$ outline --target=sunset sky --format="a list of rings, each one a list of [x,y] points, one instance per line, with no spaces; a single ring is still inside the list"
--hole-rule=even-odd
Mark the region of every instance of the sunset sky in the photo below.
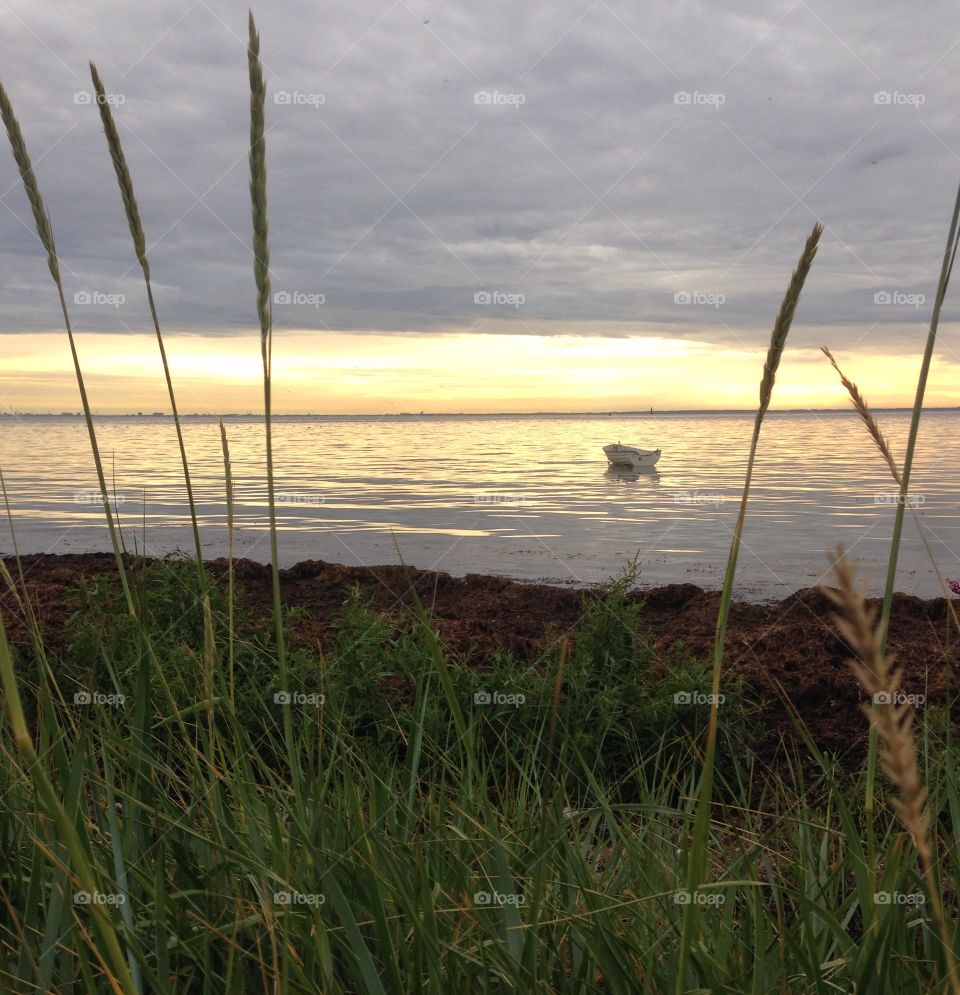
[[[764,350],[684,339],[460,334],[318,334],[312,331],[278,336],[274,352],[275,406],[283,413],[481,412],[586,411],[693,408],[750,408],[756,400]],[[256,412],[263,403],[258,336],[212,336],[190,335],[172,336],[167,349],[182,411],[206,414]],[[79,343],[88,391],[102,413],[167,410],[167,398],[155,338],[142,334],[119,336],[90,333]],[[63,333],[3,336],[2,410],[55,411],[78,409],[75,376]],[[789,349],[777,383],[777,407],[846,407],[847,395],[818,349]],[[921,355],[850,352],[845,370],[863,384],[874,406],[902,406],[911,402]],[[960,396],[960,364],[944,357],[937,365],[926,398],[931,406],[954,406]]]
[[[875,405],[910,405],[960,168],[955,92],[960,60],[960,24],[946,1],[911,7],[855,2],[838,9],[804,0],[728,5],[655,3],[647,15],[624,0],[567,0],[531,9],[505,1],[427,6],[404,0],[277,4],[256,11],[268,84],[267,125],[277,410],[290,413],[745,408],[754,404],[770,326],[808,230],[817,218],[826,226],[782,368],[775,407],[844,407],[845,394],[817,348],[829,344]],[[90,88],[86,60],[95,59],[109,91],[139,197],[160,314],[183,411],[257,411],[261,402],[247,184],[246,6],[221,0],[41,7],[24,0],[3,3],[3,79],[20,118],[53,223],[70,307],[94,411],[163,410],[165,393],[142,286]],[[80,406],[58,306],[12,159],[2,152],[0,170],[0,411],[74,411]],[[959,309],[948,300],[927,399],[931,405],[955,405],[960,397]]]

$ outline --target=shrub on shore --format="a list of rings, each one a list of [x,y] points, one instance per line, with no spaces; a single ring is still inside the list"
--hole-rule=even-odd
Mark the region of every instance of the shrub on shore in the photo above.
[[[450,674],[455,694],[477,731],[477,743],[492,774],[510,767],[509,753],[529,754],[545,765],[552,762],[546,738],[555,691],[567,749],[588,761],[592,775],[614,795],[630,791],[632,771],[653,758],[691,756],[704,731],[710,682],[707,664],[676,651],[661,660],[643,618],[643,602],[629,595],[633,577],[622,576],[586,596],[578,624],[571,633],[549,635],[542,653],[530,661],[499,650],[485,661],[471,655],[451,662]],[[419,690],[433,683],[419,719],[425,739],[443,743],[453,734],[452,717],[433,676],[434,660],[413,613],[406,608],[383,614],[361,588],[347,589],[334,636],[325,648],[289,641],[291,695],[323,702],[317,713],[319,723],[372,763],[404,763]],[[116,577],[104,575],[82,580],[74,592],[63,654],[52,663],[67,703],[77,690],[96,688],[130,696],[137,680],[142,649],[140,624],[128,616]],[[194,608],[202,593],[191,561],[170,557],[135,566],[129,573],[143,621],[153,638],[166,681],[179,709],[192,709],[204,696],[204,669],[198,665],[205,639],[203,621]],[[242,723],[275,724],[280,716],[274,698],[282,693],[270,647],[269,621],[241,609],[235,618],[234,712]],[[728,686],[725,734],[741,743],[762,733],[739,686]],[[209,575],[204,580],[215,645],[226,645],[228,624],[226,590]],[[305,610],[293,605],[285,609],[285,624],[292,630]],[[37,660],[23,672],[37,681]],[[584,787],[583,777],[570,778],[568,788]]]

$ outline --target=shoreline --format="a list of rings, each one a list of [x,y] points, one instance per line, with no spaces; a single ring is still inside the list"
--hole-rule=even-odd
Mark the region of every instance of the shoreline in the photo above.
[[[322,649],[337,632],[337,618],[351,586],[360,585],[378,612],[391,613],[411,603],[414,589],[427,609],[441,643],[451,658],[481,668],[498,652],[509,652],[522,662],[534,666],[553,642],[574,629],[586,602],[595,599],[601,588],[574,588],[519,581],[482,573],[456,577],[446,573],[393,565],[362,567],[307,560],[280,571],[284,605],[302,609],[290,626],[291,642]],[[866,730],[859,689],[845,662],[850,653],[832,624],[833,605],[821,589],[808,587],[770,604],[733,600],[727,629],[723,687],[732,688],[742,681],[743,693],[760,706],[775,749],[780,736],[799,743],[792,713],[795,708],[820,748],[838,753],[858,752]],[[922,696],[928,707],[945,703],[952,670],[960,666],[960,637],[950,631],[946,599],[921,599],[898,592],[893,603],[888,647],[903,670],[903,690]],[[686,582],[631,590],[629,599],[644,601],[641,618],[657,662],[680,654],[710,661],[720,594]],[[117,573],[112,553],[30,554],[20,556],[30,597],[54,654],[71,606],[66,593],[83,578]],[[233,563],[238,605],[258,624],[272,624],[271,566],[240,558]],[[0,606],[11,642],[26,644],[29,634],[8,589],[0,593]],[[205,561],[208,571],[219,580],[226,580],[227,560],[222,558]],[[15,558],[2,557],[13,578],[18,578]]]

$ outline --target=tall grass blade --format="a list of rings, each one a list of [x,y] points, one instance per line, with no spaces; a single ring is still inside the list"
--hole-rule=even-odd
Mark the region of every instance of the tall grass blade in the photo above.
[[[707,839],[710,822],[718,723],[718,705],[726,629],[734,579],[762,422],[770,404],[776,374],[804,283],[814,261],[823,227],[817,222],[811,231],[790,282],[774,324],[759,391],[759,405],[756,413],[747,466],[746,477],[726,570],[717,622],[713,657],[712,696],[703,769],[700,783],[692,844],[690,849],[687,878],[687,891],[691,896],[696,893],[705,871]],[[686,990],[687,965],[693,938],[694,921],[699,911],[695,902],[690,902],[684,909],[675,992],[679,995]]]
[[[39,800],[58,830],[58,841],[63,844],[82,890],[94,896],[100,892],[88,854],[88,850],[81,838],[74,821],[65,809],[37,755],[27,726],[14,671],[13,661],[2,618],[0,618],[0,682],[14,743],[24,759]],[[88,906],[93,920],[97,943],[96,950],[112,972],[122,991],[134,995],[137,990],[113,924],[105,906],[94,900]]]
[[[254,273],[257,292],[257,310],[261,333],[261,348],[264,388],[264,406],[269,522],[274,609],[275,632],[281,692],[287,693],[289,688],[280,585],[275,500],[271,410],[272,324],[268,229],[264,112],[266,89],[260,58],[260,41],[251,10],[248,23],[248,62],[250,86],[250,185],[253,231]],[[299,766],[295,761],[291,709],[283,707],[284,735],[292,776],[297,784]]]
[[[105,792],[107,803],[107,821],[114,864],[114,872],[118,893],[126,899],[120,906],[120,914],[130,937],[135,935],[134,913],[129,884],[123,834],[120,830],[112,770],[107,750],[104,746],[102,753]],[[143,984],[138,962],[133,951],[128,949],[127,957],[131,975],[138,993],[143,993]]]
[[[20,126],[4,87],[0,83],[0,113],[34,218],[38,235],[47,255],[47,264],[57,290],[67,334],[98,479],[105,516],[121,582],[130,614],[136,616],[136,611],[128,582],[109,497],[95,430],[65,299],[57,254],[49,216],[45,208]]]
[[[933,310],[917,385],[900,483],[900,493],[896,511],[880,623],[880,642],[881,650],[885,649],[888,632],[905,508],[906,504],[926,386],[938,329],[940,314],[950,280],[960,238],[960,187],[958,187],[939,278]]]
[[[17,570],[19,585],[18,589],[5,565],[0,560],[0,573],[17,602],[29,626],[32,640],[38,659],[42,664],[42,674],[45,683],[49,671],[39,620],[36,616],[26,583],[25,575],[4,476],[0,469],[0,491],[10,532],[12,549]]]
[[[206,586],[203,559],[195,501],[181,424],[175,394],[153,294],[144,232],[131,176],[104,86],[95,64],[90,62],[90,70],[102,123],[117,179],[137,258],[142,270],[150,310],[160,354],[177,437],[193,532],[198,571],[202,589]]]
[[[233,551],[234,511],[234,489],[228,439],[223,421],[219,419],[219,425],[224,466],[227,520],[227,560],[228,564],[227,581],[228,641],[228,669],[229,697],[232,711],[235,711],[235,676],[234,672],[235,652],[234,617],[234,574]]]
[[[881,653],[886,648],[905,510],[927,380],[932,359],[942,306],[950,280],[960,238],[960,186],[958,189],[946,243],[935,300],[917,384],[902,472],[899,477],[900,487],[894,522],[879,628],[879,638]],[[875,809],[875,785],[878,743],[876,729],[871,724],[867,763],[867,779],[865,787],[865,808],[867,820],[868,840],[872,848],[873,827],[872,822]]]

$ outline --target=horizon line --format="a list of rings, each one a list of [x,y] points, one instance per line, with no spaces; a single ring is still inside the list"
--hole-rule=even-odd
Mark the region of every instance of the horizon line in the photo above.
[[[412,418],[527,417],[595,417],[703,414],[755,414],[756,408],[686,408],[565,411],[487,411],[437,412],[419,411],[339,413],[273,412],[273,418],[335,419],[352,418]],[[45,418],[84,418],[83,411],[0,411],[0,418],[40,417]],[[857,413],[853,406],[815,408],[807,406],[791,408],[770,408],[768,414],[827,413]],[[156,411],[150,412],[132,411],[128,412],[91,412],[94,418],[132,418],[137,419],[172,418],[170,411]],[[218,418],[222,419],[263,417],[262,411],[216,413],[207,412],[179,412],[179,418]],[[872,406],[872,410],[887,412],[911,412],[913,405],[897,406]],[[960,410],[960,405],[926,406],[922,409],[927,412]]]

